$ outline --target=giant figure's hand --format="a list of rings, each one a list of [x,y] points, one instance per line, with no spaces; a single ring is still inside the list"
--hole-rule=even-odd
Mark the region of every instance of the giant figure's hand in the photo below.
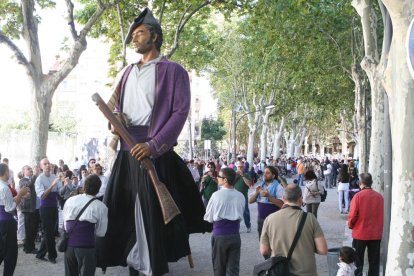
[[[132,148],[130,152],[133,157],[140,161],[144,158],[147,157],[149,157],[151,153],[150,152],[150,148],[148,144],[146,143],[138,143]]]

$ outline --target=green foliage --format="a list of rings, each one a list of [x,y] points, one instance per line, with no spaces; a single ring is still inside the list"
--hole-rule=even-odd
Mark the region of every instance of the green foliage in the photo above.
[[[246,0],[240,1],[235,0],[227,1],[212,1],[209,3],[204,0],[190,0],[186,1],[166,1],[163,11],[161,21],[163,32],[163,41],[162,54],[168,55],[175,46],[176,30],[180,29],[179,33],[178,46],[171,59],[183,65],[186,69],[200,71],[206,68],[206,67],[214,57],[213,41],[211,31],[213,31],[209,22],[212,15],[220,14],[225,18],[229,18],[233,11],[237,11],[241,13],[245,11],[244,7],[248,7],[250,2]],[[129,25],[133,20],[148,3],[148,1],[136,1],[126,0],[119,3],[120,19],[119,16],[117,9],[108,10],[100,20],[100,22],[93,27],[91,34],[95,37],[100,37],[104,36],[111,45],[109,61],[112,66],[109,75],[114,76],[119,69],[116,65],[119,61],[123,61],[123,44],[121,32],[126,36],[128,31]],[[76,19],[81,23],[85,23],[96,7],[87,0],[81,0],[85,8],[76,13]],[[160,18],[163,0],[155,0],[153,3],[153,13],[155,17]],[[120,26],[120,20],[124,23]],[[185,26],[182,26],[185,21]]]
[[[351,39],[353,9],[348,1],[324,0],[303,1],[299,0],[259,0],[248,16],[233,19],[231,23],[221,27],[222,31],[217,32],[216,44],[222,47],[216,47],[216,56],[211,69],[213,86],[223,108],[233,109],[241,99],[240,88],[248,89],[248,103],[252,104],[253,92],[258,96],[269,95],[272,90],[276,91],[274,115],[271,120],[276,120],[292,111],[298,110],[302,116],[306,106],[309,123],[322,122],[333,127],[332,121],[338,120],[340,110],[346,109],[352,113],[354,101],[353,84],[348,71],[352,62]],[[327,119],[321,120],[321,116]]]
[[[11,129],[26,130],[30,130],[31,122],[30,114],[26,111],[22,111],[19,116],[11,118],[4,118],[4,123],[1,124],[0,128],[3,129]]]
[[[71,113],[67,113],[63,114],[60,112],[52,112],[50,119],[49,130],[49,131],[61,133],[75,133],[76,131],[77,123],[75,117],[68,115]]]
[[[204,118],[202,122],[201,131],[201,139],[204,140],[209,140],[218,141],[222,140],[224,136],[226,133],[226,131],[224,127],[224,123],[221,119],[216,120],[212,118]]]
[[[18,39],[23,19],[22,18],[20,5],[16,1],[8,0],[9,1],[2,0],[0,3],[0,29],[4,34],[8,36],[12,39]]]

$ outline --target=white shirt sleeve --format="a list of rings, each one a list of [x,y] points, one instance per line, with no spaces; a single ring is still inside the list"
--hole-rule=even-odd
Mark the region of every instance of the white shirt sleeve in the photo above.
[[[279,183],[277,186],[276,190],[276,194],[277,198],[278,199],[282,200],[284,192],[284,190],[283,186]]]
[[[96,236],[101,237],[105,236],[107,230],[108,218],[108,211],[107,207],[102,204],[103,205],[101,209],[100,207],[99,217],[95,227],[95,232]]]
[[[38,197],[41,198],[44,192],[45,191],[44,186],[41,180],[42,177],[40,176],[38,176],[35,182],[35,190]]]
[[[204,218],[204,220],[209,222],[212,223],[214,222],[214,207],[213,209],[214,203],[215,194],[214,192],[210,199],[206,208],[206,212]]]
[[[5,211],[9,213],[15,210],[16,206],[16,204],[14,200],[11,192],[9,188],[4,184],[5,185],[1,184],[0,185],[4,185],[3,186],[0,191],[0,204],[5,206],[4,207]]]

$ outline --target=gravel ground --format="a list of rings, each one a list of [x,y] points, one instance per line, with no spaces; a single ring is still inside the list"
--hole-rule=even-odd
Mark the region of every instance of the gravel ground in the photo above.
[[[339,247],[345,244],[349,244],[349,230],[347,234],[345,230],[347,215],[341,215],[338,210],[337,203],[337,194],[335,189],[329,189],[326,202],[320,204],[318,215],[318,219],[325,234],[328,244],[328,248]],[[191,269],[186,258],[182,259],[176,263],[170,263],[170,275],[213,275],[211,260],[211,234],[193,234],[190,238],[191,249],[195,267]],[[252,233],[246,233],[246,228],[243,222],[240,229],[241,235],[242,245],[240,267],[240,275],[252,275],[254,265],[259,263],[264,260],[259,253],[259,246],[256,221],[257,215],[257,209],[256,204],[250,204],[250,209],[252,225]],[[18,260],[15,272],[16,276],[36,275],[49,276],[64,275],[64,269],[63,254],[58,253],[57,264],[37,260],[34,255],[26,254],[19,247],[19,253]],[[327,256],[322,256],[316,255],[318,271],[318,275],[328,275]],[[106,275],[128,275],[128,270],[124,267],[108,268]],[[100,269],[97,269],[96,275],[103,275]],[[0,267],[0,274],[3,270],[2,264]],[[252,188],[249,192],[255,192]]]

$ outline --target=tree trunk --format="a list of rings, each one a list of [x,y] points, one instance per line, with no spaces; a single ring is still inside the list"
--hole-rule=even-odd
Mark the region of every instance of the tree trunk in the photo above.
[[[189,150],[189,156],[188,156],[191,161],[193,158],[193,140],[192,129],[191,108],[188,117],[188,132]]]
[[[348,150],[347,145],[348,143],[347,132],[343,131],[340,131],[339,134],[339,139],[341,143],[341,155],[345,157],[345,159],[348,155]]]
[[[367,131],[365,122],[366,118],[365,119],[366,111],[365,113],[366,103],[366,97],[365,93],[367,92],[363,84],[363,78],[361,70],[359,65],[355,64],[351,67],[352,74],[352,78],[355,84],[355,108],[354,129],[357,136],[356,142],[357,146],[356,148],[357,152],[356,155],[359,159],[359,169],[361,173],[367,171],[367,148],[368,146],[366,142],[367,140]]]
[[[260,112],[255,112],[255,114],[249,114],[248,117],[249,124],[248,122],[249,128],[248,144],[247,151],[247,161],[252,167],[254,156],[254,148],[258,127],[260,120],[261,116]]]
[[[320,140],[319,145],[319,154],[322,159],[325,155],[325,146],[324,142],[321,142]]]
[[[349,134],[348,126],[346,118],[346,111],[344,110],[340,112],[341,126],[342,129],[339,132],[339,137],[341,144],[341,155],[345,157],[349,156],[348,155],[348,148],[347,146],[348,142],[348,138],[347,138]]]
[[[281,137],[282,137],[285,125],[285,117],[282,117],[279,127],[280,128],[275,130],[273,145],[273,158],[276,159],[280,157],[280,147]]]
[[[262,117],[263,122],[262,125],[262,129],[260,139],[260,160],[266,160],[267,150],[267,142],[268,128],[269,130],[268,123],[270,114],[272,110],[268,109],[267,109]]]
[[[383,78],[382,71],[379,67],[379,57],[377,33],[377,17],[371,0],[353,0],[352,4],[360,16],[361,18],[362,28],[364,36],[365,56],[361,64],[368,77],[371,88],[371,111],[372,113],[371,128],[370,151],[369,156],[369,167],[368,171],[372,174],[373,180],[373,188],[382,193],[384,176],[383,172],[384,160],[384,144],[383,140],[384,132],[384,89],[381,82]]]
[[[309,140],[309,136],[308,134],[305,138],[304,145],[304,155],[306,156],[308,155],[309,147],[309,143],[308,138]]]
[[[316,154],[316,141],[314,138],[312,141],[312,154],[315,158]]]
[[[377,72],[374,76],[370,77],[371,89],[372,116],[371,125],[370,153],[369,156],[369,167],[367,171],[371,173],[373,180],[373,187],[377,192],[383,193],[384,189],[384,132],[385,134],[384,125],[384,94],[385,92],[380,79]]]
[[[303,125],[301,132],[300,130],[300,136],[297,137],[297,139],[295,139],[294,156],[296,158],[300,156],[300,154],[301,148],[304,142],[304,140],[306,136],[306,129]]]
[[[287,150],[286,155],[287,153],[287,158],[290,158],[294,156],[295,147],[296,133],[294,130],[292,130],[288,133],[287,146]]]
[[[410,22],[414,17],[414,2],[410,0],[399,1],[383,0],[392,20],[393,34],[389,57],[385,74],[385,88],[389,99],[393,157],[393,161],[392,172],[393,170],[391,220],[388,250],[388,256],[386,268],[386,275],[412,275],[414,271],[414,249],[413,245],[414,237],[414,217],[413,213],[414,207],[414,182],[413,178],[414,164],[414,156],[412,150],[414,146],[414,114],[412,108],[414,104],[414,81],[409,72],[407,62],[407,33]]]
[[[31,139],[31,149],[32,149],[30,158],[31,164],[36,164],[43,158],[47,155],[47,146],[49,126],[49,121],[52,104],[52,97],[41,97],[43,91],[40,91],[40,87],[33,87],[32,98],[34,99],[33,103],[32,114]]]

